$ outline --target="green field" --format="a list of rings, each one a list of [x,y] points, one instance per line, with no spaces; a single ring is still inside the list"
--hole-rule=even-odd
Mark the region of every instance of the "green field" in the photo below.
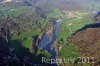
[[[63,58],[69,58],[71,57],[77,59],[77,57],[78,57],[81,55],[77,52],[76,47],[74,44],[68,44],[66,40],[71,34],[76,32],[78,30],[85,26],[85,25],[93,23],[93,20],[92,20],[88,18],[75,18],[71,19],[67,18],[64,14],[62,17],[62,20],[59,25],[59,28],[57,40],[58,42],[61,41],[61,45],[64,45],[61,50],[60,53],[60,57]],[[30,60],[31,62],[40,62],[39,58],[40,60],[42,56],[50,57],[52,55],[46,51],[45,51],[38,49],[37,50],[36,54],[32,53],[31,54],[32,45],[32,41],[34,36],[39,36],[42,32],[40,28],[38,28],[32,31],[26,32],[21,32],[20,35],[16,35],[16,34],[12,36],[12,38],[10,46],[12,48],[14,48],[14,53],[18,55],[19,56],[23,56],[24,54],[28,54],[29,52],[30,56]],[[0,8],[0,17],[1,17],[0,19],[5,19],[9,16],[17,17],[22,14],[32,12],[25,7],[20,7],[12,10],[10,9],[6,10],[2,8]],[[49,19],[54,18],[54,19],[58,19],[59,17],[60,14],[61,16],[61,11],[59,9],[55,9],[55,10],[48,14],[47,13],[47,17],[48,18],[39,20],[39,23],[41,23],[41,26],[43,29],[45,25],[46,27],[45,23],[46,25],[46,21],[49,21]],[[81,17],[83,17],[89,15],[88,13],[78,13],[77,15]],[[29,22],[32,27],[34,27],[33,24],[34,23],[30,18],[30,22]],[[72,24],[68,26],[67,26],[70,22]],[[72,33],[70,33],[70,31],[71,30]],[[36,61],[36,57],[38,60]],[[70,28],[70,30],[68,29]]]
[[[64,44],[67,43],[66,40],[67,37],[69,37],[70,32],[68,28],[69,27],[71,29],[72,33],[73,33],[78,30],[85,26],[85,25],[93,23],[94,22],[90,19],[82,18],[78,18],[70,19],[63,17],[62,22],[60,23],[59,30],[60,28],[61,32],[59,32],[58,36],[57,41],[60,41],[62,39],[63,40],[62,45],[66,45],[61,49],[60,54],[60,56],[63,58],[68,58],[73,57],[71,58],[76,58],[80,56],[76,49],[75,45],[73,44]],[[31,45],[32,36],[38,35],[42,32],[38,31],[33,31],[35,32],[24,32],[22,33],[18,36],[13,39],[25,39],[21,42],[23,42],[23,46],[26,48],[30,49]],[[58,15],[60,13],[57,9],[57,12],[54,11],[53,15],[51,13],[50,15],[49,13],[48,18],[51,18],[53,16],[55,18],[58,18],[57,14]],[[68,23],[73,23],[69,26],[65,25]],[[84,16],[88,14],[78,14],[81,16],[81,15]],[[37,54],[41,54],[40,50]],[[47,56],[51,56],[48,54],[47,52]]]

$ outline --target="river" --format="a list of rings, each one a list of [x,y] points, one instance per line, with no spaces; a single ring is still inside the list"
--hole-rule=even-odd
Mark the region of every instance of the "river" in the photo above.
[[[48,35],[46,34],[45,34],[39,43],[38,47],[44,50],[45,50],[51,54],[53,56],[50,58],[55,59],[56,59],[56,55],[55,48],[52,47],[57,38],[57,33],[59,25],[59,22],[62,20],[56,20],[55,25],[54,23],[54,28],[53,32],[52,39],[50,40]],[[54,65],[56,64],[52,65],[52,66],[56,66]]]

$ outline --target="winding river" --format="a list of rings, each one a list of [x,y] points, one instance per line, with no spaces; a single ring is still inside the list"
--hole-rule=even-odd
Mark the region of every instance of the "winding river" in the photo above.
[[[54,23],[54,28],[53,33],[51,41],[49,37],[46,33],[41,40],[39,42],[38,47],[44,50],[45,50],[51,54],[53,56],[50,58],[55,59],[56,59],[56,55],[55,48],[52,47],[55,41],[56,41],[58,28],[59,26],[59,22],[62,20],[56,20],[55,25]],[[54,66],[53,64],[52,66]]]

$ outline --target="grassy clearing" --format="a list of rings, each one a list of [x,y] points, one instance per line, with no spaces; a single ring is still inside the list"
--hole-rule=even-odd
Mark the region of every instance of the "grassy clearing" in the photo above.
[[[39,35],[40,33],[40,31],[38,29],[37,31],[31,32],[22,32],[19,36],[15,35],[12,37],[12,40],[18,40],[22,42],[23,46],[24,47],[28,49],[32,48],[31,47],[31,43],[32,43],[33,36]],[[15,44],[15,43],[14,42],[14,44]]]
[[[31,37],[27,39],[25,39],[21,42],[23,42],[23,47],[30,49],[31,49],[32,45],[32,38]]]
[[[70,21],[73,23],[71,24],[73,25],[69,26],[72,31],[74,32],[80,29],[86,25],[89,24],[93,23],[93,21],[89,19],[77,19]]]
[[[70,57],[75,58],[79,57],[79,55],[74,44],[69,44],[69,46],[67,46],[67,45],[62,48],[60,54],[61,57],[64,58],[69,58]]]

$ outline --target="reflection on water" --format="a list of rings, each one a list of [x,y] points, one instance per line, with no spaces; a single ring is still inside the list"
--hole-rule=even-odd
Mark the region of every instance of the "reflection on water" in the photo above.
[[[59,24],[59,20],[58,19],[55,23],[54,27],[53,36],[51,40],[50,41],[50,37],[46,34],[44,36],[42,40],[40,40],[38,47],[45,50],[49,52],[52,56],[51,58],[56,59],[56,55],[55,48],[52,47],[55,41],[56,41],[58,28]]]
[[[47,43],[48,45],[49,40],[49,36],[46,34],[45,34],[42,40],[39,42],[38,47],[42,49],[46,46]]]

